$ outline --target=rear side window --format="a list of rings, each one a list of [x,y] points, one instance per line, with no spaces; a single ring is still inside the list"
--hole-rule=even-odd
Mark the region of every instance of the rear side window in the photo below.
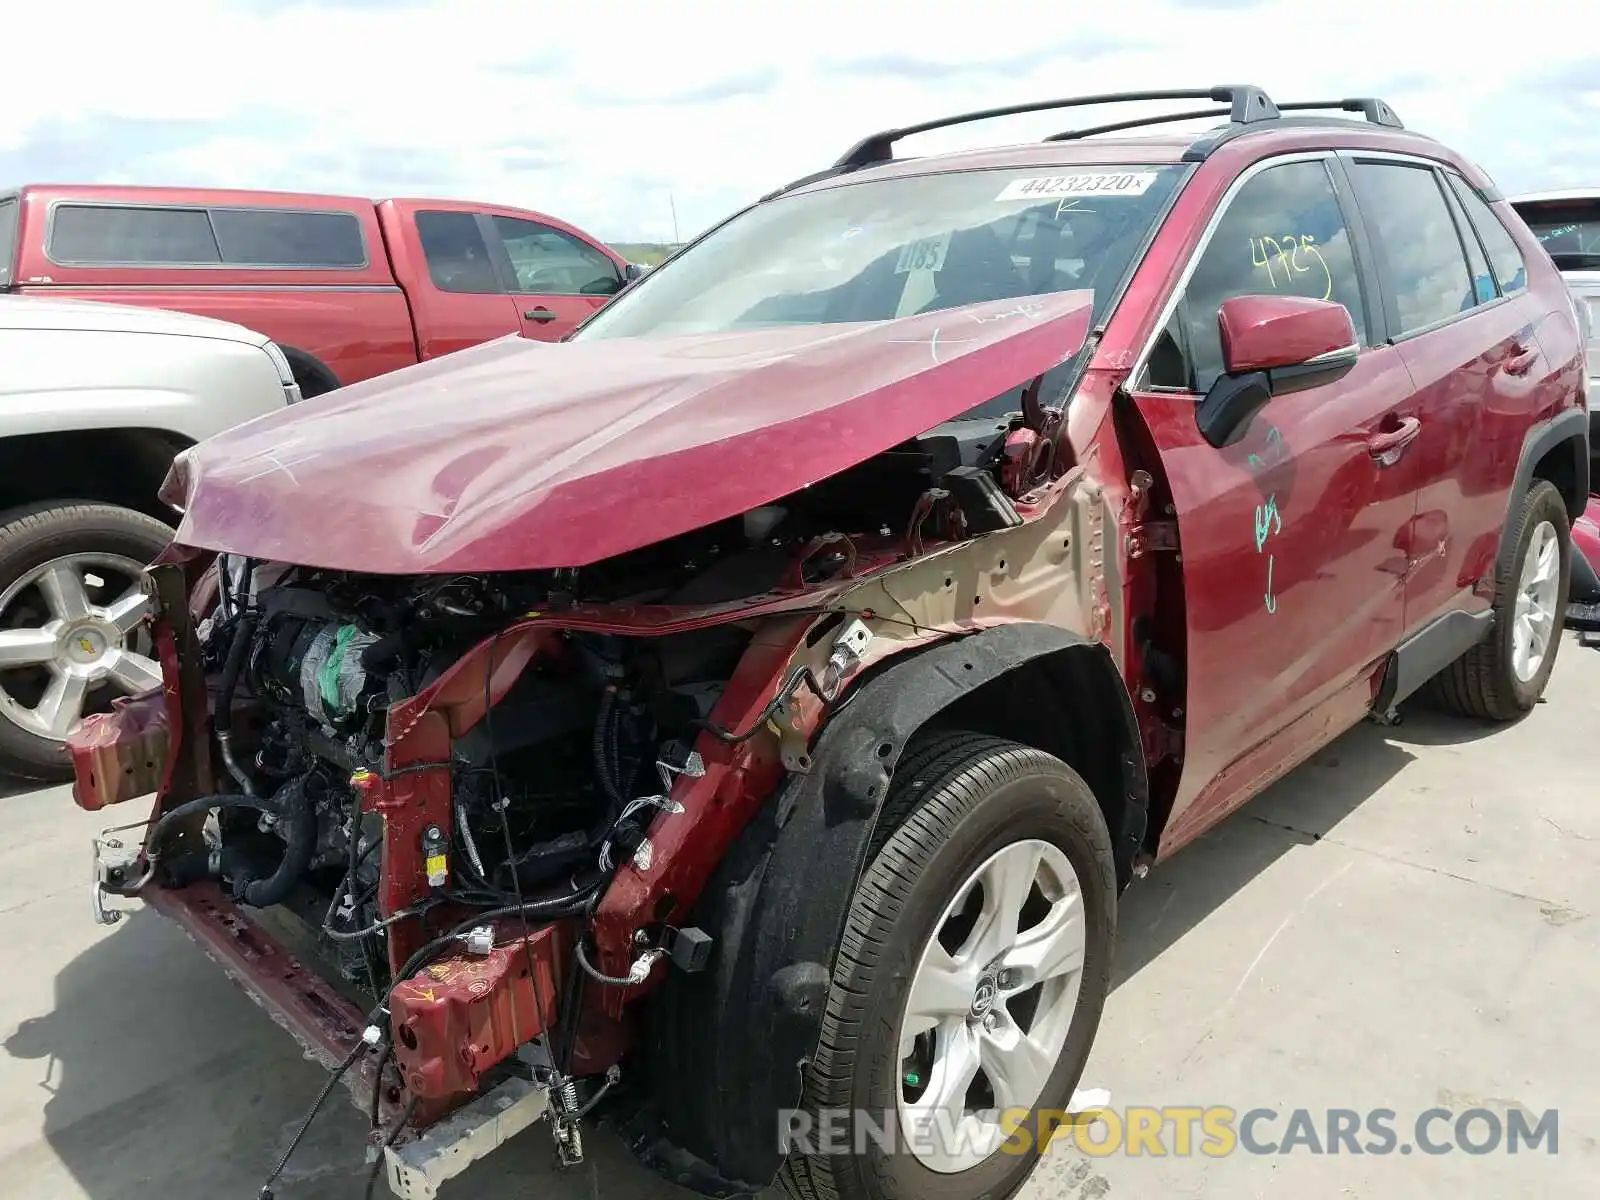
[[[1367,344],[1367,323],[1350,240],[1337,195],[1322,161],[1300,161],[1268,167],[1245,183],[1223,214],[1192,275],[1179,308],[1178,328],[1161,337],[1151,361],[1151,384],[1206,391],[1224,371],[1217,310],[1224,301],[1238,296],[1284,294],[1339,302],[1349,310],[1361,344]]]
[[[10,283],[14,257],[19,205],[15,199],[0,200],[0,287]]]
[[[417,212],[416,224],[432,281],[440,290],[455,293],[502,293],[503,289],[490,259],[488,248],[476,216],[468,212],[430,211]]]
[[[200,208],[176,208],[58,204],[51,215],[47,252],[52,261],[63,265],[114,264],[214,265],[222,261],[207,211]]]
[[[1476,230],[1489,257],[1490,263],[1502,294],[1508,295],[1525,289],[1527,285],[1525,261],[1519,248],[1496,213],[1462,178],[1447,174],[1450,185]]]
[[[1499,292],[1477,232],[1466,216],[1457,197],[1448,186],[1445,191],[1447,203],[1458,230],[1459,237],[1464,245],[1476,303],[1483,304],[1498,298]]]
[[[516,289],[523,293],[609,295],[620,289],[621,278],[612,260],[596,248],[553,227],[529,220],[495,215],[492,221],[506,251],[516,278]]]
[[[1383,162],[1357,162],[1351,165],[1356,191],[1397,311],[1397,337],[1431,326],[1474,307],[1478,303],[1461,240],[1435,173],[1430,167]]]
[[[366,265],[366,251],[359,220],[353,213],[231,208],[192,208],[67,204],[56,205],[50,220],[48,256],[62,265],[227,265],[290,268],[358,268]]]
[[[302,268],[358,268],[366,265],[367,260],[360,222],[353,213],[212,208],[211,217],[223,263],[238,265],[279,266]]]

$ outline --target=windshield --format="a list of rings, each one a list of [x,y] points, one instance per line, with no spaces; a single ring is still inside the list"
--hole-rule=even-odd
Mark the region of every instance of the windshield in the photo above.
[[[1513,205],[1560,269],[1587,270],[1600,269],[1600,197],[1587,199],[1520,203]]]
[[[1103,319],[1135,256],[1185,169],[1174,165],[971,171],[864,181],[783,197],[745,211],[624,291],[573,336],[578,339],[643,337],[726,332],[780,325],[881,321],[973,303],[1092,288],[1096,324]]]

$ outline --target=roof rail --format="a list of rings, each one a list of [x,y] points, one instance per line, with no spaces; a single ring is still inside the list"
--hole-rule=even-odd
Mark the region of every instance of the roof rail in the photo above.
[[[1158,100],[1205,99],[1229,104],[1227,114],[1233,124],[1246,125],[1278,117],[1279,109],[1261,88],[1254,85],[1218,85],[1208,89],[1181,89],[1109,93],[1006,106],[966,113],[867,135],[834,163],[835,170],[848,171],[891,160],[894,143],[911,135],[999,117],[1101,104]]]
[[[1280,111],[1302,111],[1331,110],[1361,113],[1367,122],[1389,128],[1404,129],[1404,125],[1392,108],[1384,101],[1375,97],[1355,97],[1329,101],[1301,101],[1279,104]]]
[[[1226,107],[1201,110],[1192,110],[1133,119],[1073,130],[1064,131],[1049,135],[1043,141],[1050,142],[1072,140],[1099,134],[1147,126],[1215,116],[1229,116],[1231,110]]]
[[[1282,114],[1273,122],[1276,127],[1325,127],[1339,125],[1359,126],[1368,124],[1391,130],[1403,130],[1416,136],[1425,137],[1407,129],[1392,108],[1383,100],[1373,97],[1356,97],[1336,100],[1288,102],[1277,106]],[[1222,146],[1241,136],[1269,126],[1259,123],[1252,125],[1231,124],[1211,132],[1191,145],[1182,158],[1188,162],[1202,162]],[[1318,117],[1297,117],[1293,113],[1334,110],[1361,114],[1361,121],[1330,116]]]

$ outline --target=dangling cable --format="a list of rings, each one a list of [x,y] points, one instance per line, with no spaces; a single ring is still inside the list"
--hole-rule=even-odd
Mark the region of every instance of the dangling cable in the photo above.
[[[386,1152],[393,1145],[410,1121],[419,1099],[413,1095],[404,1112],[387,1134],[369,1171],[364,1190],[364,1200],[372,1200],[376,1183],[386,1164]]]

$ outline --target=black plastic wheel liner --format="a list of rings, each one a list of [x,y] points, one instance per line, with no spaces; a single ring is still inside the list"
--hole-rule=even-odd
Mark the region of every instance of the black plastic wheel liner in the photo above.
[[[672,975],[649,1005],[640,1108],[620,1123],[638,1159],[681,1185],[711,1196],[751,1195],[770,1185],[782,1162],[782,1111],[800,1107],[803,1066],[818,1042],[836,948],[894,765],[914,732],[974,689],[1033,659],[1066,650],[1101,655],[1109,679],[1116,670],[1105,647],[1055,626],[1015,623],[952,639],[895,661],[855,688],[830,719],[815,744],[812,772],[792,778],[735,842],[697,905],[694,922],[716,939],[712,959],[703,973]],[[1103,713],[1122,736],[1123,828],[1111,830],[1121,868],[1145,835],[1146,784],[1135,715],[1119,680],[1120,713]]]

